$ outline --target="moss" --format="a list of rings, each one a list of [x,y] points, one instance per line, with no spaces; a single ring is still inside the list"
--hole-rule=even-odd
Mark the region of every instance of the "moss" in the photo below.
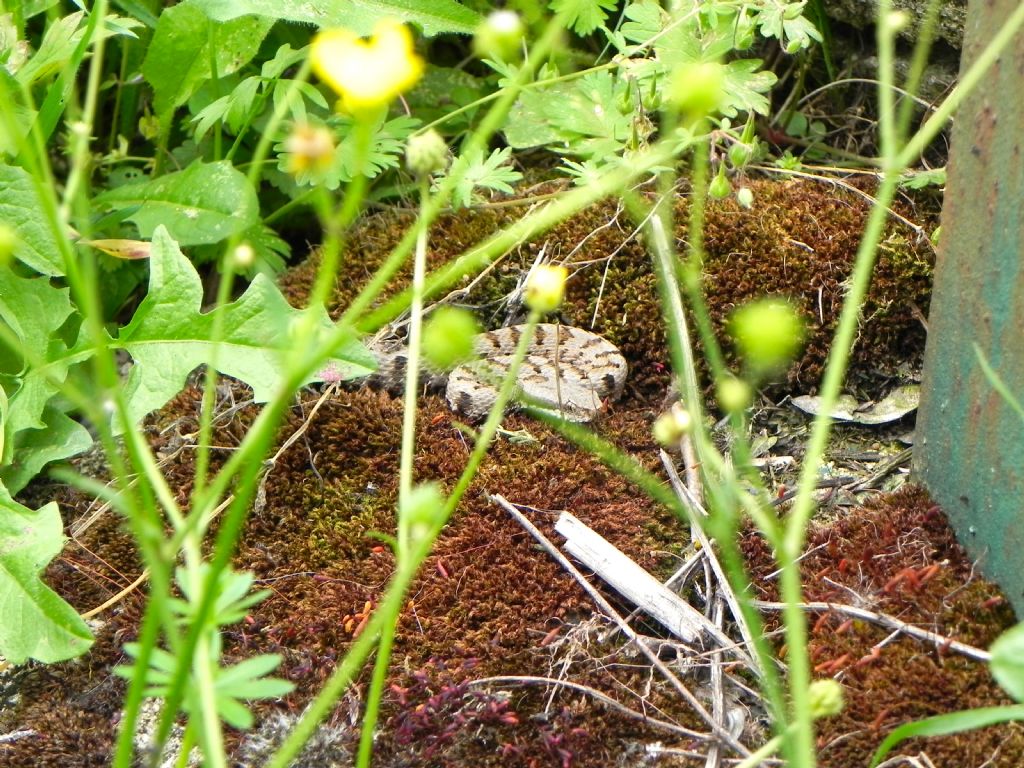
[[[907,487],[809,533],[807,548],[810,553],[801,563],[806,601],[861,602],[863,606],[984,649],[1004,630],[1015,622],[1012,613],[994,586],[974,576],[974,565],[956,541],[941,512],[920,488]],[[820,764],[825,768],[865,764],[889,730],[908,721],[967,708],[1010,704],[983,664],[904,636],[875,650],[891,632],[868,622],[851,622],[839,613],[811,616],[809,645],[816,676],[833,676],[843,684],[847,705],[840,715],[819,722]],[[935,765],[975,765],[983,763],[1007,768],[1024,764],[1024,730],[1013,724],[946,737],[906,742],[895,753],[911,755],[925,750]],[[744,543],[762,597],[775,600],[774,581],[756,578],[775,569],[759,536],[749,536]]]
[[[568,509],[650,571],[664,575],[678,563],[672,554],[686,543],[687,529],[622,479],[536,422],[512,414],[503,426],[531,434],[533,442],[498,441],[414,585],[398,625],[389,684],[413,692],[405,697],[390,687],[384,700],[380,765],[561,765],[585,768],[621,763],[635,742],[663,741],[666,736],[576,695],[533,688],[512,690],[509,705],[518,722],[466,713],[473,725],[445,735],[446,724],[426,722],[424,739],[447,738],[432,757],[401,742],[401,723],[446,685],[466,695],[445,702],[459,707],[478,702],[464,686],[468,679],[496,675],[545,675],[559,662],[571,666],[574,680],[614,696],[643,687],[647,704],[679,722],[697,725],[688,709],[614,641],[582,634],[586,654],[550,643],[553,629],[564,635],[593,611],[587,595],[487,496],[497,492],[528,509],[536,524],[551,537],[557,510]],[[239,544],[234,566],[252,571],[272,595],[244,622],[224,633],[227,661],[272,651],[285,657],[280,674],[296,682],[297,690],[282,702],[258,704],[260,717],[300,712],[341,658],[394,572],[394,556],[372,533],[393,533],[402,403],[384,393],[363,389],[339,393],[321,407],[301,438],[277,458]],[[594,328],[620,345],[632,369],[627,397],[594,426],[603,436],[656,471],[659,459],[649,432],[652,412],[664,398],[668,376],[661,317],[650,260],[615,203],[608,200],[516,249],[460,300],[477,307],[486,324],[497,325],[507,320],[502,301],[541,248],[575,265],[563,321]],[[759,208],[755,213],[720,203],[708,209],[706,293],[719,325],[732,305],[768,290],[798,295],[805,312],[817,317],[820,290],[823,320],[790,377],[803,385],[820,366],[865,212],[860,199],[817,185],[752,182]],[[132,597],[107,615],[108,625],[85,661],[50,668],[38,676],[34,708],[20,707],[19,726],[48,729],[65,765],[85,765],[108,754],[122,690],[108,672],[137,625],[139,601]],[[928,255],[893,229],[887,237],[859,353],[889,359],[896,346],[916,343],[905,297],[927,293]],[[137,575],[138,559],[115,516],[107,516],[81,539],[83,548],[50,571],[59,590],[78,607],[93,607]],[[452,489],[470,452],[472,441],[438,396],[421,398],[414,475]],[[155,419],[152,442],[166,458],[165,471],[182,504],[192,488],[192,450],[177,451],[180,435],[195,434],[200,393],[190,388]],[[344,306],[406,229],[408,216],[392,213],[367,218],[349,243],[346,279],[337,286],[335,311]],[[442,217],[432,237],[431,263],[436,266],[522,214],[525,208],[508,206]],[[258,410],[249,406],[216,423],[214,469],[244,437]],[[300,305],[315,271],[315,258],[283,280],[291,300]],[[289,436],[306,421],[315,395],[306,392],[287,417],[280,434]],[[104,692],[99,719],[79,712],[92,691]],[[66,497],[74,515],[87,507],[82,497]],[[352,689],[363,695],[368,675],[364,670]],[[350,729],[337,728],[335,741],[355,738]],[[12,764],[29,766],[28,746]],[[679,201],[677,218],[685,221],[685,201]],[[89,754],[74,756],[74,743]]]
[[[808,323],[807,347],[785,376],[785,390],[813,391],[821,376],[868,211],[868,203],[856,192],[818,182],[748,180],[756,200],[753,209],[743,209],[730,199],[710,202],[706,212],[704,294],[717,333],[732,366],[739,367],[721,333],[729,313],[740,304],[765,294],[791,297]],[[591,327],[617,344],[632,364],[628,393],[648,404],[663,396],[667,382],[668,357],[656,282],[649,257],[633,224],[613,200],[595,205],[505,255],[493,266],[486,280],[475,282],[458,296],[458,303],[477,308],[485,325],[492,327],[513,321],[503,303],[541,251],[572,266],[572,277],[561,317],[566,323]],[[893,221],[886,229],[852,360],[852,383],[875,387],[895,372],[888,360],[917,364],[923,353],[924,332],[916,311],[927,312],[933,259],[929,243],[915,239],[902,224]],[[347,263],[352,265],[346,279],[337,285],[336,307],[343,308],[409,227],[410,214],[384,214],[367,220],[352,239]],[[441,216],[431,236],[430,263],[436,268],[526,213],[527,205],[510,205]],[[286,289],[295,302],[303,299],[318,263],[315,258],[285,276]],[[687,197],[678,197],[676,205],[676,241],[680,250],[686,250]],[[406,265],[385,291],[385,296],[408,284],[410,265]]]

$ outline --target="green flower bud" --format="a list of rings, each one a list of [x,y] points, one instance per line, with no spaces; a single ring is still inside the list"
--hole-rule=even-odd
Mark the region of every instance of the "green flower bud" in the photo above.
[[[755,25],[753,19],[745,13],[741,13],[737,20],[734,30],[733,43],[733,48],[738,51],[744,51],[749,49],[753,44],[755,40]]]
[[[399,513],[400,518],[408,528],[412,539],[417,540],[429,535],[440,526],[445,502],[444,498],[437,483],[432,482],[415,486],[404,501],[400,504]]]
[[[792,3],[786,6],[783,11],[783,17],[787,20],[794,20],[798,18],[802,15],[806,2],[799,2],[797,3]]]
[[[753,193],[748,187],[741,187],[736,193],[736,199],[738,204],[745,209],[752,209],[754,198]]]
[[[800,348],[804,337],[804,322],[789,301],[779,298],[768,298],[750,302],[735,311],[729,323],[729,330],[739,351],[751,369],[757,373],[768,373],[786,365]]]
[[[691,414],[679,403],[675,403],[670,410],[661,414],[655,422],[652,428],[652,433],[656,441],[660,444],[667,447],[676,445],[679,441],[693,427],[693,420]]]
[[[411,136],[408,141],[406,151],[406,166],[414,175],[423,176],[442,170],[446,167],[449,157],[448,147],[444,139],[435,130],[431,129],[423,133]]]
[[[842,686],[832,678],[815,680],[811,683],[808,690],[811,716],[815,719],[832,716],[841,712],[844,706],[844,699]]]
[[[883,28],[891,34],[895,34],[907,27],[910,21],[910,16],[906,11],[898,10],[892,10],[883,19]]]
[[[731,195],[732,189],[727,177],[726,178],[724,167],[720,167],[719,172],[709,185],[708,193],[712,199],[723,199]]]
[[[732,413],[744,410],[749,406],[752,398],[752,392],[750,386],[744,381],[733,376],[728,376],[720,381],[716,388],[716,393],[719,404],[725,412]]]
[[[474,337],[481,331],[473,314],[467,310],[450,307],[440,307],[431,314],[425,325],[422,340],[423,354],[431,365],[440,370],[449,370],[473,357],[474,353]]]
[[[668,100],[691,120],[697,120],[717,111],[723,101],[725,78],[725,68],[720,64],[715,62],[688,63],[676,68],[670,76],[668,91]]]
[[[747,144],[741,143],[735,143],[728,149],[728,155],[730,163],[734,168],[741,168],[747,164],[751,159],[753,155],[753,148]]]
[[[527,280],[524,299],[526,304],[530,309],[543,313],[552,312],[560,306],[564,297],[565,284],[568,274],[567,268],[563,266],[542,265],[535,268],[531,273]]]
[[[499,10],[491,13],[475,30],[473,42],[474,53],[480,58],[493,58],[505,61],[512,61],[520,56],[524,30],[520,17],[515,12],[508,10]]]
[[[241,243],[232,251],[233,268],[237,270],[245,270],[251,267],[255,261],[256,254],[251,245],[247,243]]]

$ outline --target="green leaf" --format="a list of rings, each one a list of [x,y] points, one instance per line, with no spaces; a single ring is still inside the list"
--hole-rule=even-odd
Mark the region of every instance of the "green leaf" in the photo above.
[[[485,95],[484,81],[460,69],[436,66],[427,67],[419,83],[404,97],[412,113],[423,122],[428,123],[445,118],[444,123],[438,128],[446,135],[457,135],[469,125],[476,110],[472,109],[459,115],[449,118],[450,113],[454,110],[473,103]]]
[[[290,307],[273,282],[259,274],[241,297],[234,302],[207,314],[201,314],[202,287],[199,275],[162,226],[153,234],[149,289],[129,325],[121,329],[117,342],[132,356],[134,363],[125,386],[130,415],[136,420],[160,407],[183,388],[187,374],[211,359],[211,336],[215,312],[223,313],[225,333],[217,354],[217,369],[250,385],[258,402],[266,402],[281,384],[287,372],[283,368],[284,352],[290,347],[289,328],[301,312]],[[372,356],[354,338],[341,349],[335,364],[342,378],[366,375],[376,367]],[[326,330],[333,326],[321,308],[319,326]]]
[[[63,263],[54,234],[43,213],[43,208],[32,179],[28,173],[20,167],[0,164],[0,220],[13,228],[19,237],[14,252],[15,257],[41,274],[59,276],[64,274]]]
[[[70,62],[77,47],[86,31],[85,16],[84,12],[76,12],[58,18],[47,28],[39,48],[16,73],[17,80],[25,86],[30,86],[41,80],[54,76]],[[135,37],[132,28],[142,27],[141,23],[133,19],[114,16],[107,16],[104,27],[96,31],[93,41],[120,34]]]
[[[157,116],[163,118],[173,109],[187,101],[203,82],[211,77],[211,58],[216,59],[216,72],[219,77],[236,72],[253,58],[274,21],[270,18],[249,17],[237,18],[221,23],[213,21],[200,9],[200,3],[187,0],[162,12],[142,66],[143,75],[153,88],[155,96],[154,105]],[[210,43],[215,47],[211,56]]]
[[[912,189],[921,189],[930,186],[942,187],[946,185],[947,177],[946,166],[937,168],[919,171],[908,170],[903,172],[899,181],[900,186]]]
[[[0,469],[0,481],[13,493],[18,493],[49,463],[62,460],[83,452],[93,444],[92,437],[86,428],[57,408],[50,406],[44,410],[42,418],[43,429],[22,430],[16,435],[12,454],[15,461]]]
[[[278,0],[195,0],[194,4],[202,9],[213,21],[226,22],[247,15],[257,15],[273,19],[329,27],[344,26],[362,37],[371,34],[377,21],[383,18],[393,18],[418,25],[426,36],[448,33],[471,35],[482,20],[476,12],[452,0],[430,0],[429,4],[420,0],[325,0],[315,3],[282,3]]]
[[[255,191],[245,176],[227,161],[208,164],[197,161],[183,171],[172,173],[136,184],[122,186],[97,196],[94,201],[97,206],[126,211],[125,219],[135,222],[143,238],[151,238],[158,226],[165,226],[173,239],[182,245],[191,245],[216,243],[259,223],[259,207]]]
[[[620,152],[631,135],[634,116],[632,112],[624,113],[617,107],[627,84],[609,72],[595,72],[570,83],[560,83],[548,88],[534,89],[523,93],[514,105],[504,130],[508,143],[515,148],[544,145],[560,145],[561,151],[570,154],[589,156],[604,156]]]
[[[768,113],[770,103],[765,95],[775,85],[777,78],[774,73],[760,70],[762,62],[756,59],[742,59],[726,63],[723,90],[725,97],[720,110],[724,116],[734,117],[740,112],[751,112],[764,115]]]
[[[321,185],[331,190],[339,188],[342,183],[348,183],[360,169],[368,178],[375,178],[386,170],[399,167],[406,145],[406,140],[421,124],[419,119],[403,115],[386,121],[382,117],[375,126],[369,139],[369,148],[362,166],[357,165],[355,159],[360,155],[355,150],[357,138],[350,118],[342,116],[333,116],[328,124],[333,132],[344,136],[335,149],[331,166],[325,170],[309,168],[302,171],[294,177],[294,183],[300,186]],[[289,177],[288,169],[291,161],[286,142],[282,141],[273,147],[278,154],[278,170]]]
[[[993,676],[1003,689],[1018,702],[1024,702],[1024,623],[1019,623],[999,636],[992,645],[990,649],[992,656],[990,664]]]
[[[875,768],[896,745],[902,741],[912,738],[947,735],[985,727],[1005,722],[1024,720],[1024,705],[984,708],[969,710],[927,718],[902,725],[893,730],[883,741],[872,758],[869,768]]]
[[[458,179],[453,194],[453,203],[457,206],[468,207],[473,201],[475,189],[489,189],[510,194],[514,191],[510,184],[522,178],[522,174],[507,165],[511,154],[511,147],[506,147],[492,152],[488,158],[484,160],[482,148],[461,156],[453,163],[449,172],[451,176]]]
[[[4,370],[0,371],[0,380],[9,397],[8,414],[3,424],[4,440],[3,463],[11,463],[18,434],[24,430],[46,428],[43,412],[66,378],[70,366],[89,355],[69,350],[59,332],[72,312],[68,288],[55,288],[47,278],[22,278],[6,267],[0,270],[0,318],[21,342],[18,349],[10,349],[1,344]],[[23,355],[25,349],[31,350],[42,359],[31,360]]]
[[[627,20],[621,26],[619,30],[622,36],[627,40],[636,44],[646,44],[660,35],[666,24],[668,16],[658,3],[651,0],[641,0],[628,4],[624,10],[623,15]]]
[[[550,5],[553,12],[558,13],[567,13],[567,23],[578,35],[587,35],[604,24],[609,12],[615,9],[617,5],[617,0],[552,0]]]
[[[44,663],[52,663],[80,655],[88,649],[93,639],[88,627],[75,610],[40,580],[39,575],[48,562],[60,553],[64,542],[61,517],[55,501],[35,511],[14,502],[6,488],[0,485],[0,617],[0,654],[13,664],[20,664],[30,657]]]

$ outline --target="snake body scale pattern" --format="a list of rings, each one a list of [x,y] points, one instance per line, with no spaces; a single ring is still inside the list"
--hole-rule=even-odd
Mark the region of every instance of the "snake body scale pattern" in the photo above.
[[[567,420],[579,422],[591,421],[597,416],[604,401],[613,400],[621,394],[628,370],[624,357],[613,344],[597,334],[575,327],[553,324],[539,324],[536,328],[518,377],[517,397],[560,414]],[[507,371],[526,325],[517,325],[488,331],[477,335],[474,344],[477,359],[456,367],[447,377],[446,398],[450,407],[470,421],[478,421],[486,416],[497,398],[497,384]],[[403,351],[376,351],[379,367],[374,379],[393,390],[404,378],[407,356]]]

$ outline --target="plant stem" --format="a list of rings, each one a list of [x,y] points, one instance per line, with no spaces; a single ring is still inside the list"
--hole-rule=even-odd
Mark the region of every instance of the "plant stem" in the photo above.
[[[404,602],[406,592],[422,563],[430,553],[437,536],[445,525],[472,481],[492,442],[515,389],[518,372],[522,365],[539,318],[538,312],[531,312],[494,405],[478,436],[469,460],[431,531],[413,541],[407,558],[398,557],[398,567],[395,576],[377,610],[310,706],[279,749],[268,762],[266,768],[286,768],[326,716],[364,662],[378,636],[386,627],[394,625]]]
[[[411,552],[411,521],[408,516],[410,498],[413,488],[413,465],[415,454],[415,434],[418,400],[424,284],[426,267],[426,252],[428,229],[421,215],[417,221],[417,239],[415,253],[406,366],[401,449],[400,455],[396,558],[401,565]],[[356,768],[368,768],[372,756],[373,738],[390,660],[398,615],[383,627],[368,695],[356,764]],[[429,191],[427,179],[420,181],[421,207]]]

